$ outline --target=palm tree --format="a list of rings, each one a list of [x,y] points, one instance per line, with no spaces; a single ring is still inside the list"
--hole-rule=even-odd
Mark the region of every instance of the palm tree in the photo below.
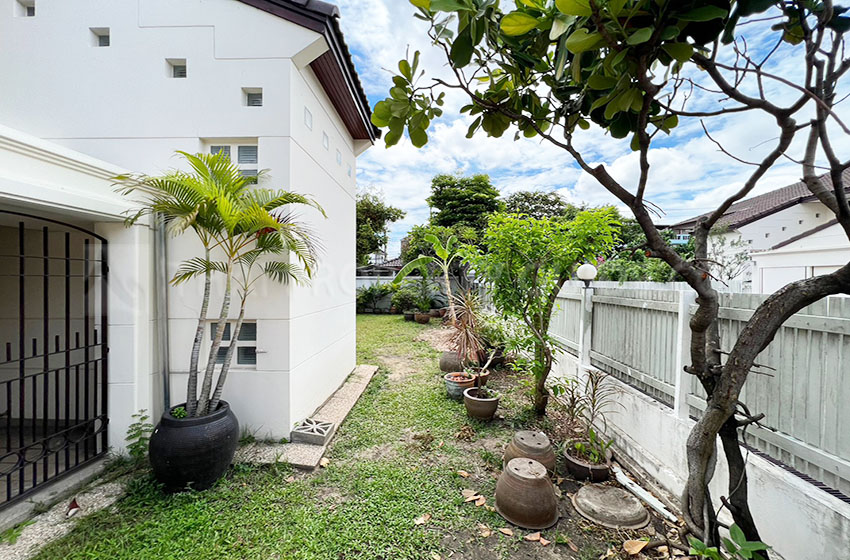
[[[440,269],[445,283],[449,307],[449,315],[452,326],[456,324],[457,318],[451,286],[450,269],[455,260],[461,256],[455,251],[458,237],[451,235],[444,245],[434,234],[428,234],[423,237],[427,242],[431,243],[435,256],[421,254],[415,259],[407,263],[399,272],[392,282],[396,284],[416,270],[420,270],[423,276],[427,276],[429,266],[434,265]]]
[[[138,193],[143,195],[140,209],[126,220],[130,225],[143,216],[154,214],[161,216],[171,235],[178,235],[192,229],[203,245],[204,254],[182,262],[170,283],[176,285],[199,276],[204,277],[204,291],[191,353],[187,391],[186,414],[190,417],[207,415],[217,409],[236,345],[228,346],[213,392],[215,366],[229,316],[234,283],[238,291],[239,313],[230,340],[237,340],[243,324],[246,303],[257,281],[264,276],[283,285],[292,281],[301,284],[309,282],[317,266],[317,246],[312,232],[290,211],[283,211],[284,206],[303,205],[313,207],[324,215],[324,211],[314,200],[293,192],[252,187],[253,178],[246,178],[223,152],[213,155],[178,152],[188,163],[193,172],[172,171],[160,177],[122,176],[117,178],[125,194]],[[224,290],[215,333],[206,364],[200,392],[198,388],[200,352],[208,316],[213,273],[224,275]]]

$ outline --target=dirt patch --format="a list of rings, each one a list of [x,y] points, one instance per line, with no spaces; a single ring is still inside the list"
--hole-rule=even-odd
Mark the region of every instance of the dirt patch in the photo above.
[[[364,461],[372,461],[389,459],[398,456],[394,444],[386,443],[373,446],[360,450],[352,458],[355,462]]]
[[[413,376],[417,375],[421,367],[421,361],[413,358],[400,356],[379,356],[380,362],[390,371],[387,378],[390,383],[400,383]]]
[[[435,350],[442,351],[452,351],[454,348],[450,341],[453,334],[453,329],[446,327],[438,327],[425,330],[416,337],[415,341],[426,342],[432,346]]]

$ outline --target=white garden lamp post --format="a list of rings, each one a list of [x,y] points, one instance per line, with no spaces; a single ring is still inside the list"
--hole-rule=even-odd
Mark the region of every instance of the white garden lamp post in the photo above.
[[[585,287],[589,287],[591,282],[596,278],[598,271],[596,267],[591,264],[587,263],[582,265],[578,268],[576,273],[578,278],[585,283]]]

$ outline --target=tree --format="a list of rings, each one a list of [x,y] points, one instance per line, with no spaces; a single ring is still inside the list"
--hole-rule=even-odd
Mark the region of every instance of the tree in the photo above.
[[[422,85],[417,61],[401,61],[390,98],[376,104],[372,122],[388,129],[387,146],[398,142],[406,126],[415,145],[425,145],[431,120],[440,115],[445,87],[464,93],[471,103],[462,109],[473,118],[467,136],[482,132],[499,138],[514,125],[516,138],[538,136],[570,155],[578,166],[631,211],[647,238],[648,256],[665,261],[698,293],[697,310],[691,321],[690,363],[685,370],[697,377],[707,394],[707,406],[686,443],[689,473],[682,504],[688,529],[711,546],[720,541],[717,515],[707,485],[714,471],[716,441],[719,436],[730,475],[725,505],[750,542],[760,538],[749,507],[746,466],[739,443],[739,431],[762,418],[739,404],[741,390],[758,354],[765,349],[787,317],[831,294],[850,292],[850,263],[830,274],[792,283],[766,299],[739,333],[724,364],[721,360],[717,294],[708,262],[708,234],[731,205],[750,194],[769,169],[785,156],[800,162],[803,179],[811,193],[831,210],[850,239],[850,213],[843,173],[850,165],[840,159],[833,146],[834,135],[850,135],[850,130],[834,112],[842,79],[850,68],[850,59],[845,58],[845,34],[850,28],[850,17],[830,0],[689,0],[680,2],[629,0],[527,0],[505,4],[505,11],[493,0],[411,0],[421,18],[431,23],[429,38],[446,56],[453,76]],[[683,258],[664,238],[652,221],[653,206],[646,198],[648,190],[667,188],[667,181],[650,173],[650,145],[661,135],[674,133],[681,119],[700,119],[709,140],[749,172],[739,189],[699,220],[693,232],[695,257]],[[573,141],[594,123],[615,139],[627,139],[638,160],[633,187],[626,186],[609,173],[609,164],[593,162]],[[762,116],[774,130],[766,133],[768,141],[759,146],[757,162],[734,155],[707,131],[714,118],[730,123],[747,115]],[[803,150],[792,150],[792,141],[800,135]]]
[[[432,244],[433,255],[422,255],[407,263],[399,272],[393,281],[396,285],[415,270],[420,270],[423,278],[429,276],[429,267],[437,267],[441,273],[445,284],[448,301],[450,322],[454,325],[457,320],[454,298],[452,292],[450,271],[454,263],[459,260],[460,255],[457,250],[458,246],[458,238],[452,235],[443,243],[439,238],[432,234],[425,234],[425,240]]]
[[[555,218],[562,217],[568,220],[573,219],[582,209],[566,202],[560,195],[554,192],[534,191],[520,191],[510,195],[504,199],[505,211],[511,213],[524,214],[535,219]]]
[[[432,178],[431,195],[427,200],[428,204],[437,211],[431,218],[432,225],[447,227],[458,227],[463,226],[470,227],[480,232],[486,227],[488,216],[500,208],[499,191],[492,186],[488,175],[476,175],[469,177],[442,174]]]
[[[619,243],[600,265],[598,279],[623,282],[630,281],[669,282],[682,280],[672,268],[663,260],[651,258],[651,251],[644,233],[640,225],[636,220],[620,217],[620,227],[618,233]],[[686,260],[693,258],[693,245],[689,243],[672,245],[675,251]],[[674,236],[673,232],[669,230],[664,230],[659,232],[665,241],[670,243]]]
[[[213,389],[215,370],[224,333],[230,313],[233,286],[236,285],[239,304],[238,316],[230,340],[237,340],[243,323],[247,300],[259,279],[265,277],[280,283],[309,281],[317,265],[315,244],[308,229],[282,208],[303,205],[312,207],[324,213],[320,206],[310,198],[289,191],[253,188],[254,178],[244,177],[239,168],[222,152],[214,155],[179,153],[186,159],[193,172],[174,171],[159,177],[139,176],[119,176],[123,194],[142,194],[141,208],[126,221],[129,225],[146,215],[159,215],[174,236],[191,230],[201,242],[205,253],[182,262],[171,282],[176,285],[199,276],[204,278],[204,288],[190,360],[186,407],[187,417],[203,416],[217,410],[236,346],[232,344],[228,346]],[[200,351],[207,322],[213,274],[224,275],[222,301],[200,391],[198,387]]]
[[[405,212],[398,208],[386,204],[379,195],[369,192],[362,192],[357,194],[356,205],[356,220],[357,228],[356,255],[358,267],[369,264],[369,257],[384,248],[388,241],[388,225],[405,217]]]
[[[402,260],[405,264],[423,255],[436,256],[433,249],[433,243],[427,241],[426,236],[433,235],[439,239],[444,241],[453,236],[457,237],[459,241],[465,244],[478,244],[481,239],[479,232],[473,228],[466,226],[449,227],[426,224],[413,226],[407,236],[401,255]]]
[[[549,397],[546,381],[555,360],[556,342],[549,334],[549,324],[556,299],[565,282],[570,279],[579,264],[589,261],[595,262],[598,255],[608,251],[614,242],[615,214],[610,208],[579,213],[573,221],[547,218],[537,219],[515,214],[498,213],[490,217],[484,240],[486,251],[471,247],[465,252],[465,258],[489,289],[493,302],[500,311],[517,317],[523,321],[529,335],[524,345],[534,353],[531,369],[534,379],[534,410],[541,415],[545,413]]]

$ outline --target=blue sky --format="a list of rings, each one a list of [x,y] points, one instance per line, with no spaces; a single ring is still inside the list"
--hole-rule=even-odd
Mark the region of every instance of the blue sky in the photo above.
[[[568,154],[555,147],[532,138],[514,142],[511,131],[498,140],[480,134],[472,139],[464,138],[470,121],[458,111],[466,101],[460,94],[448,92],[445,116],[433,123],[428,146],[417,150],[407,139],[387,150],[381,141],[358,159],[358,186],[380,192],[388,202],[403,209],[408,215],[391,227],[390,257],[398,254],[399,242],[412,225],[427,222],[429,211],[425,200],[429,194],[430,180],[436,173],[489,173],[492,183],[505,195],[521,190],[558,191],[567,201],[593,205],[617,203],[593,178],[581,172]],[[671,223],[709,210],[739,188],[748,173],[748,168],[723,155],[704,134],[698,120],[683,121],[673,135],[654,142],[650,155],[652,172],[647,198],[666,212],[657,222]],[[421,50],[426,77],[447,76],[444,56],[428,42],[425,23],[413,17],[414,9],[406,0],[337,0],[342,15],[341,24],[371,105],[387,96],[392,74],[384,69],[394,69],[408,50]],[[705,122],[714,137],[731,152],[744,159],[755,160],[773,145],[778,132],[770,120],[758,113],[741,113],[731,117],[715,118]],[[574,140],[593,163],[607,165],[612,175],[628,187],[636,182],[637,159],[626,142],[613,139],[593,128]],[[753,194],[759,194],[797,181],[802,174],[799,166],[785,159],[762,180]],[[800,58],[778,56],[771,70],[792,75],[799,70]],[[746,29],[750,45],[767,44],[768,27],[754,25]],[[790,97],[793,92],[778,84],[767,84],[777,94]],[[850,143],[845,136],[838,140],[838,150],[850,151]],[[718,99],[705,99],[703,107],[717,107]],[[842,118],[849,117],[847,108],[841,108]],[[800,141],[791,150],[799,153]]]

